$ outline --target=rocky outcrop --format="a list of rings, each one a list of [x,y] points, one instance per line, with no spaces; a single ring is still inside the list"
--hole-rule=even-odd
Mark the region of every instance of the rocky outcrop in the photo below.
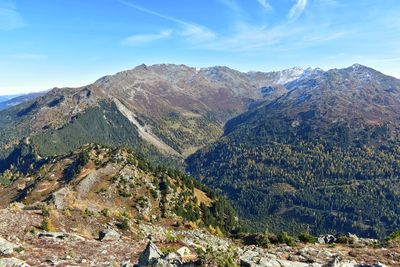
[[[349,261],[350,260],[343,260],[339,258],[341,257],[337,257],[331,262],[326,265],[322,266],[325,267],[389,267],[379,262],[378,262],[375,264],[360,264],[353,260]]]
[[[277,255],[266,253],[260,253],[260,249],[259,251],[251,249],[244,251],[240,258],[240,266],[247,267],[319,267],[323,265],[316,263],[309,264],[301,262],[278,259]]]
[[[99,240],[102,241],[112,241],[120,239],[120,234],[116,231],[112,229],[107,229],[100,231],[99,236]]]
[[[145,249],[141,254],[139,258],[138,265],[136,266],[150,266],[154,264],[160,259],[164,256],[163,254],[154,243],[150,241],[147,245]]]
[[[0,256],[4,256],[12,254],[14,251],[18,246],[12,243],[1,237],[0,238]]]
[[[337,239],[336,238],[335,236],[331,235],[322,235],[318,237],[318,243],[323,244],[331,244],[335,243]]]
[[[192,266],[197,259],[197,255],[193,254],[190,249],[186,247],[182,247],[176,251],[176,253],[172,252],[165,254],[163,254],[151,240],[150,240],[145,249],[140,256],[138,262],[137,267],[148,266],[165,267]]]

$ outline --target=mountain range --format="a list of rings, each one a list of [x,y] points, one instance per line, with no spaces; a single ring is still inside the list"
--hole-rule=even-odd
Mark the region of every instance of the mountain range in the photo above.
[[[3,110],[8,108],[22,103],[38,97],[43,95],[47,92],[45,91],[41,92],[39,92],[24,94],[14,95],[10,95],[0,96],[0,110]]]
[[[397,216],[400,212],[397,204],[400,199],[398,181],[400,170],[398,135],[400,123],[400,80],[358,64],[344,69],[323,70],[294,68],[275,72],[241,72],[225,67],[194,68],[183,65],[160,64],[151,66],[141,65],[134,69],[103,77],[89,85],[78,88],[56,88],[46,93],[0,112],[0,173],[19,171],[25,173],[34,171],[41,160],[64,156],[89,143],[134,149],[139,156],[144,157],[157,166],[161,163],[186,170],[208,186],[218,189],[231,200],[242,218],[247,218],[250,226],[257,230],[273,229],[293,232],[309,229],[315,233],[349,231],[375,237],[384,235],[400,226]],[[3,185],[8,188],[18,181],[2,177]]]

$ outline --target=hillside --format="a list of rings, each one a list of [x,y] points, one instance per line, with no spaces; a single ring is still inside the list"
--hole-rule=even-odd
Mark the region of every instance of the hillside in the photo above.
[[[210,186],[221,189],[233,202],[242,217],[247,219],[257,229],[287,230],[293,233],[310,228],[314,233],[335,232],[354,232],[365,236],[380,237],[400,227],[398,203],[400,199],[399,191],[400,155],[399,131],[400,127],[400,81],[359,64],[348,68],[325,71],[317,69],[305,73],[298,79],[284,85],[288,92],[271,102],[261,103],[255,108],[227,122],[224,135],[219,141],[196,153],[187,160],[188,171]]]
[[[115,146],[126,144],[143,154],[151,154],[156,161],[163,155],[175,157],[175,166],[183,158],[205,145],[217,139],[223,132],[223,125],[228,119],[245,111],[253,103],[263,98],[263,87],[293,80],[301,74],[302,69],[291,69],[283,72],[263,73],[243,73],[224,67],[216,67],[197,69],[182,65],[156,65],[150,66],[142,65],[133,69],[102,78],[90,85],[79,88],[55,88],[43,96],[0,112],[0,156],[4,159],[23,138],[29,137],[44,156],[57,155],[73,150],[88,142],[99,142],[103,144]]]
[[[143,218],[173,218],[179,216],[185,220],[208,225],[220,226],[223,231],[229,232],[235,229],[234,212],[228,204],[214,192],[181,172],[163,167],[154,167],[128,149],[113,149],[96,145],[86,145],[65,156],[61,156],[42,159],[31,146],[25,145],[21,150],[25,151],[24,156],[19,158],[7,169],[3,173],[0,179],[1,184],[0,199],[1,206],[5,207],[15,201],[23,202],[27,205],[43,202],[54,205],[61,210],[65,208],[96,211],[121,209],[132,216]],[[217,215],[216,210],[223,213]]]
[[[336,246],[322,242],[312,244],[317,240],[308,234],[294,238],[285,233],[239,234],[239,222],[232,207],[223,197],[182,172],[162,167],[154,167],[128,149],[114,149],[92,144],[85,145],[69,154],[45,159],[40,158],[29,144],[20,148],[22,156],[0,177],[0,266],[7,266],[176,266],[251,266],[262,262],[263,266],[305,267],[339,266],[360,266],[359,263],[372,264],[379,262],[390,264],[400,261],[399,247],[395,238],[388,248],[380,248],[377,240],[363,239],[353,235],[338,237]],[[387,266],[380,263],[372,266]]]

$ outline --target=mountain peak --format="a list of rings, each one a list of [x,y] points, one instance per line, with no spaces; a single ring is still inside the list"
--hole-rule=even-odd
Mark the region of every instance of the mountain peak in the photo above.
[[[351,68],[356,69],[365,68],[369,68],[363,65],[358,63],[354,63],[351,67]]]

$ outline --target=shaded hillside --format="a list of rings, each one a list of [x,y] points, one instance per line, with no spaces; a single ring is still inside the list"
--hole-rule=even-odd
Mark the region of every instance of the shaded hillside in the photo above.
[[[399,219],[400,157],[399,135],[400,81],[359,65],[355,65],[347,69],[326,71],[316,70],[284,86],[290,91],[271,103],[262,104],[257,108],[234,118],[226,124],[224,137],[209,147],[199,151],[188,159],[188,171],[212,187],[219,188],[228,195],[238,208],[241,215],[253,223],[256,228],[261,229],[287,230],[294,232],[310,227],[315,233],[330,232],[354,232],[367,236],[381,236],[400,227]]]

